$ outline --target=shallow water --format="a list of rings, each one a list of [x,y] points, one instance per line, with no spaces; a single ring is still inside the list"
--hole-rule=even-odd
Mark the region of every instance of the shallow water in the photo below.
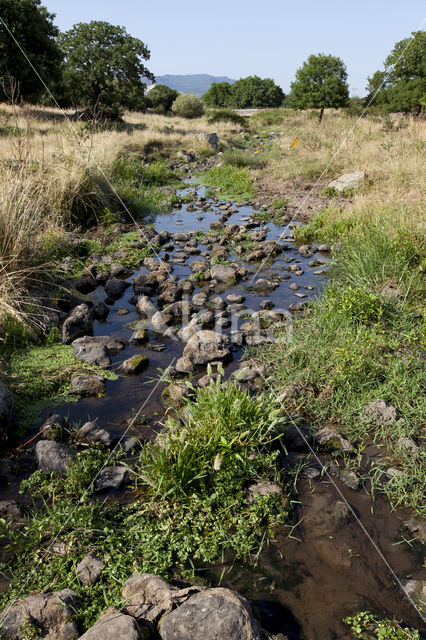
[[[55,408],[55,412],[68,416],[71,421],[78,422],[98,418],[99,424],[118,434],[122,434],[137,411],[142,409],[137,421],[128,432],[129,435],[152,436],[157,429],[157,419],[164,411],[161,401],[161,393],[165,385],[157,383],[161,371],[181,357],[184,345],[180,342],[149,330],[150,344],[142,346],[128,346],[112,358],[112,370],[118,369],[122,361],[136,354],[149,355],[151,365],[139,376],[120,376],[118,380],[106,382],[106,395],[101,398],[84,398],[75,403],[63,403]],[[307,263],[316,258],[327,259],[327,255],[318,253],[311,258],[301,258],[294,243],[289,243],[291,248],[278,256],[272,263],[266,264],[257,272],[261,265],[245,262],[231,254],[229,259],[249,268],[251,276],[233,286],[219,285],[211,292],[211,297],[233,293],[242,294],[246,297],[245,305],[248,310],[257,311],[262,300],[270,299],[277,309],[287,312],[290,305],[301,301],[288,286],[295,281],[301,289],[297,292],[306,294],[306,299],[316,295],[322,287],[323,277],[312,275],[319,267],[309,267]],[[110,308],[110,313],[105,321],[95,321],[92,335],[99,336],[107,335],[130,340],[133,330],[125,326],[140,319],[135,307],[128,301],[134,294],[130,286],[120,298]],[[198,231],[208,232],[211,222],[218,219],[223,212],[218,210],[207,212],[200,211],[188,212],[185,205],[171,213],[157,216],[155,220],[155,229],[159,232],[166,230],[171,234],[179,232]],[[285,277],[276,289],[267,293],[253,290],[252,278]],[[194,260],[203,259],[203,255],[193,255],[183,264],[173,263],[173,272],[179,279],[191,276],[189,264]],[[253,209],[246,206],[240,208],[229,219],[227,224],[245,224],[239,219],[248,218]],[[276,239],[286,228],[267,223],[269,231],[266,240]],[[230,372],[235,368],[243,350],[234,346],[233,361],[226,367]],[[300,276],[292,276],[287,267],[298,262],[305,273]],[[103,299],[106,295],[100,286],[88,299]],[[138,274],[150,272],[143,267],[126,280],[130,283]],[[194,294],[207,288],[194,281],[195,289]],[[117,314],[117,310],[124,307],[130,312],[123,316]],[[156,345],[165,345],[164,351],[155,351]],[[198,244],[199,251],[204,252],[205,246]],[[45,410],[42,417],[46,418],[51,411]],[[305,286],[314,286],[313,290],[304,289]],[[159,257],[163,257],[165,252],[160,250]],[[156,306],[156,295],[151,300]],[[199,195],[203,195],[203,189],[199,189]],[[203,220],[197,220],[198,216],[203,216]],[[168,252],[172,259],[174,252]],[[144,424],[144,415],[148,424]],[[230,329],[223,331],[229,334]],[[208,310],[208,306],[200,310]]]

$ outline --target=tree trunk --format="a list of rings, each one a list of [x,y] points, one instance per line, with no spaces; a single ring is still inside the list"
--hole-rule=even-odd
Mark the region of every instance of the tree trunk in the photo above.
[[[319,123],[323,122],[322,121],[325,107],[323,105],[320,110],[319,119]]]

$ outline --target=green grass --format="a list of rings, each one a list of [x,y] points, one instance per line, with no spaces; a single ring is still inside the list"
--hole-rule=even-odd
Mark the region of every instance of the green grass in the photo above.
[[[135,217],[144,215],[148,213],[160,213],[169,211],[172,206],[176,201],[176,195],[161,190],[165,187],[180,187],[182,183],[178,175],[170,169],[164,160],[157,160],[148,164],[144,164],[142,158],[121,156],[117,159],[112,168],[111,179],[122,200],[128,206]]]
[[[75,374],[87,374],[100,375],[108,379],[116,379],[117,375],[110,371],[106,371],[94,365],[88,365],[75,358],[72,353],[72,347],[60,343],[53,333],[53,339],[42,340],[36,345],[23,337],[18,343],[18,347],[14,348],[12,339],[1,346],[0,357],[2,371],[1,377],[7,387],[13,395],[15,412],[19,423],[19,429],[23,430],[37,420],[43,409],[65,401],[76,401],[79,397],[71,394],[71,377]],[[17,338],[16,327],[12,333],[15,343]]]
[[[424,244],[420,234],[404,215],[392,217],[376,211],[376,217],[358,219],[354,216],[339,220],[323,212],[308,226],[297,231],[298,241],[341,240],[344,246],[337,254],[330,285],[321,299],[315,303],[310,313],[293,320],[292,333],[284,332],[274,347],[259,354],[272,369],[273,386],[280,389],[290,383],[303,384],[305,392],[300,407],[315,430],[327,424],[337,425],[342,433],[362,449],[371,440],[381,448],[381,455],[370,473],[373,487],[386,493],[394,505],[409,506],[419,513],[425,513],[424,494],[426,490],[424,436],[424,425],[426,421],[426,404],[422,390],[425,382],[422,348],[425,332],[425,322],[416,312],[422,308],[424,296],[423,274]],[[380,398],[396,407],[406,422],[387,426],[369,423],[363,416],[363,409],[369,402]],[[398,439],[405,435],[420,443],[419,454],[416,458],[397,445]],[[387,482],[382,472],[389,467],[397,467],[401,473]],[[390,284],[397,293],[397,298],[382,294]]]
[[[11,587],[0,603],[0,609],[16,596],[22,597],[21,587],[25,583],[27,592],[39,591],[54,584],[56,590],[67,587],[77,591],[82,597],[80,620],[84,629],[93,624],[102,610],[111,605],[120,606],[120,589],[125,580],[135,571],[150,572],[168,577],[177,576],[188,578],[194,575],[194,563],[214,561],[228,551],[232,551],[237,559],[255,562],[261,546],[271,531],[270,527],[286,519],[288,510],[278,496],[266,495],[251,503],[247,500],[246,485],[260,477],[277,481],[281,479],[276,464],[277,450],[274,427],[278,417],[274,396],[265,395],[253,397],[233,384],[222,385],[221,378],[218,383],[197,392],[185,405],[186,418],[184,425],[169,419],[161,439],[142,451],[133,481],[138,499],[133,505],[120,507],[91,499],[85,492],[106,459],[106,452],[94,447],[81,451],[75,464],[69,468],[65,479],[37,471],[21,488],[35,497],[44,497],[44,506],[29,509],[24,527],[13,533],[5,521],[0,521],[0,537],[9,538],[13,560],[0,569],[14,573]],[[100,581],[90,588],[80,585],[76,577],[76,565],[89,550],[93,550],[105,560],[105,567]],[[69,545],[70,553],[64,557],[43,553],[57,534],[62,543]],[[120,465],[122,458],[107,462]]]
[[[267,162],[264,156],[259,154],[255,154],[252,152],[235,149],[226,149],[223,154],[223,160],[226,165],[230,165],[235,167],[262,168],[267,164]]]
[[[199,181],[209,187],[218,187],[219,189],[217,193],[220,197],[232,199],[237,199],[250,198],[254,197],[254,190],[251,176],[247,168],[243,168],[235,167],[230,165],[219,167],[214,167],[202,175],[198,177]]]

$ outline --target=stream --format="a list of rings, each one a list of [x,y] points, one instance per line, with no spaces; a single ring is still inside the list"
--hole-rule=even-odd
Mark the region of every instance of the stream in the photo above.
[[[388,502],[378,496],[374,501],[366,490],[350,490],[336,479],[336,484],[357,515],[362,525],[349,514],[336,515],[335,504],[342,499],[335,486],[325,475],[305,473],[299,478],[291,523],[278,529],[275,540],[264,546],[256,568],[236,565],[231,558],[225,558],[213,566],[199,566],[196,573],[212,583],[237,590],[251,600],[265,628],[272,633],[309,640],[331,640],[351,637],[341,618],[368,609],[382,615],[399,618],[414,627],[421,628],[419,615],[409,602],[379,552],[383,554],[402,583],[410,579],[424,579],[421,543],[403,543],[402,525],[410,516],[402,510],[392,512]],[[76,424],[96,419],[99,425],[116,435],[137,436],[150,439],[159,431],[164,408],[160,398],[166,383],[157,384],[160,372],[182,355],[183,345],[180,341],[148,329],[149,342],[144,345],[130,345],[134,324],[141,319],[132,300],[133,290],[130,285],[122,296],[111,305],[109,314],[104,321],[94,321],[93,336],[111,336],[123,339],[127,346],[112,358],[112,369],[118,372],[121,363],[134,355],[148,355],[150,365],[139,375],[119,375],[118,380],[106,381],[105,397],[82,398],[77,402],[58,405],[53,410]],[[329,254],[317,251],[309,258],[300,254],[288,228],[278,226],[268,221],[251,227],[250,231],[268,229],[265,240],[279,240],[287,249],[259,268],[259,263],[246,263],[233,253],[227,259],[249,269],[249,275],[233,286],[192,281],[195,287],[193,294],[206,291],[210,297],[237,294],[245,297],[244,304],[250,314],[258,310],[265,299],[273,303],[273,310],[288,314],[290,305],[318,296],[324,285]],[[152,221],[157,232],[166,231],[171,235],[176,233],[209,232],[210,224],[222,217],[224,201],[212,201],[200,207],[186,204],[168,214],[156,216]],[[173,266],[173,275],[186,280],[191,274],[190,263],[202,259],[207,247],[199,243],[194,253],[181,262],[175,260],[175,254],[182,249],[176,241],[173,247],[162,248],[158,256]],[[227,217],[227,225],[253,223],[251,206],[237,204],[231,206],[237,210]],[[309,468],[320,470],[318,460],[306,453],[290,453],[291,462],[309,461]],[[233,343],[233,360],[224,367],[227,375],[236,369],[244,348]],[[105,291],[101,286],[85,298],[92,302],[105,299]],[[259,278],[274,281],[275,288],[260,289],[255,285]],[[233,319],[233,325],[223,331],[228,334],[248,319]],[[12,499],[16,492],[16,487],[9,487],[1,499]],[[128,281],[149,270],[142,266]],[[289,269],[296,264],[300,267],[299,276]],[[202,312],[211,308],[208,304],[195,310]],[[46,419],[51,411],[45,410],[41,420]],[[204,189],[198,188],[198,196],[204,197]],[[299,285],[297,291],[289,287],[293,284]],[[181,195],[194,188],[191,184]],[[321,456],[321,462],[327,462],[327,456]],[[142,406],[141,414],[132,422]],[[155,295],[151,301],[157,306]]]

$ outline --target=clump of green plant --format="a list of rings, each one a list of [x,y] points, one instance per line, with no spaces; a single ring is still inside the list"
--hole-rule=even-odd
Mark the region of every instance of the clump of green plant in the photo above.
[[[284,196],[279,196],[273,200],[270,204],[269,206],[277,213],[284,213],[288,206],[288,199]]]
[[[326,289],[324,299],[326,305],[331,313],[343,313],[346,317],[355,321],[367,324],[379,323],[382,319],[385,311],[385,304],[383,298],[376,292],[367,290],[363,288],[355,287],[349,285],[345,287],[331,286]]]
[[[252,152],[239,150],[235,149],[227,149],[223,154],[223,160],[227,165],[231,165],[237,167],[262,168],[266,165],[266,159],[259,154],[253,154]]]
[[[212,112],[209,116],[209,123],[214,123],[222,121],[231,122],[235,124],[243,127],[247,127],[248,121],[246,117],[240,115],[229,109],[221,109]]]
[[[358,640],[420,640],[420,636],[418,630],[406,627],[396,620],[386,619],[380,619],[368,611],[364,611],[352,617],[348,617],[343,620],[350,628],[354,638]]]
[[[230,165],[219,167],[214,167],[200,177],[199,181],[211,187],[219,187],[217,194],[225,198],[234,199],[252,198],[254,195],[254,191],[251,177],[249,171],[245,168],[239,168]]]
[[[200,117],[203,115],[204,109],[203,103],[193,94],[180,94],[174,101],[172,105],[172,111],[177,115],[181,117],[191,119]]]

